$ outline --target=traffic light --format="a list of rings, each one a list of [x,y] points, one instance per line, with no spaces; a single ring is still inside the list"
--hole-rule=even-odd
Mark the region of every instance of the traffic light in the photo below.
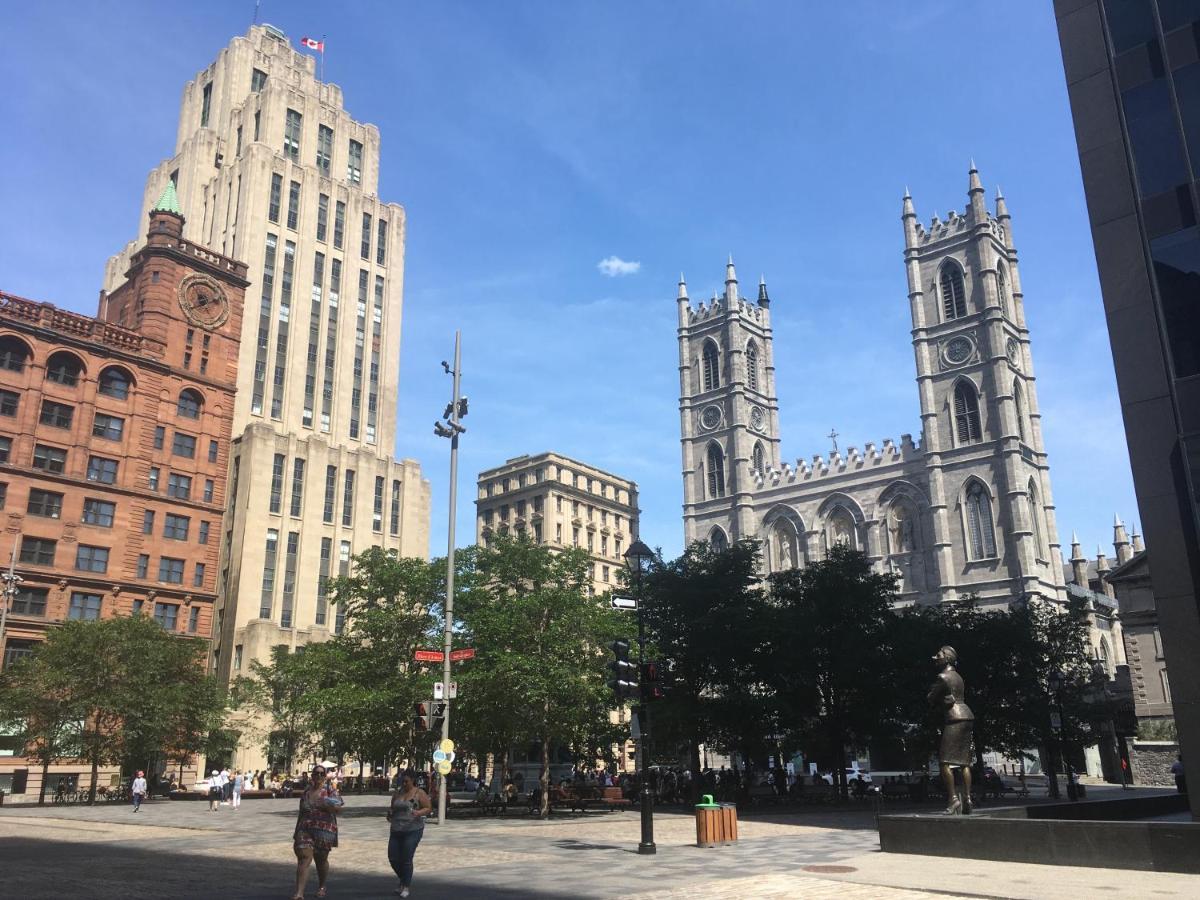
[[[441,732],[445,716],[445,711],[447,705],[445,701],[435,701],[430,705],[431,715],[430,729],[434,731]]]
[[[661,664],[655,660],[641,664],[640,679],[641,697],[644,702],[651,702],[663,699],[665,695],[661,684],[662,670]]]
[[[610,646],[615,658],[607,665],[613,677],[609,679],[608,685],[620,701],[634,696],[638,693],[638,685],[636,681],[637,668],[628,658],[630,646],[629,641],[621,639],[612,642]]]
[[[415,706],[414,728],[418,731],[427,731],[431,730],[432,721],[431,710],[431,704],[427,702],[417,702]]]

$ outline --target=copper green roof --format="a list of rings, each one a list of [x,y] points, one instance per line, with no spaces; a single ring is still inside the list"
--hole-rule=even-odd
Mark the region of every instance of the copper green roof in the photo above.
[[[165,211],[179,215],[181,215],[181,210],[178,201],[174,181],[168,180],[164,189],[159,199],[153,208],[154,211]]]

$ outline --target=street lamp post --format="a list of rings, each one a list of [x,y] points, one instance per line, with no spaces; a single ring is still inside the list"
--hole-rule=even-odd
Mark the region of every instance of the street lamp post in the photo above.
[[[638,853],[642,855],[656,854],[653,830],[653,809],[654,799],[649,782],[648,749],[650,744],[651,716],[648,702],[643,694],[641,708],[643,721],[637,751],[640,787],[641,839],[638,846]],[[627,567],[633,577],[637,607],[639,656],[639,673],[644,672],[646,640],[642,590],[642,575],[653,559],[653,551],[639,539],[633,542],[624,555]]]
[[[450,439],[450,454],[446,589],[444,612],[443,681],[444,687],[443,701],[442,741],[449,739],[451,700],[450,696],[453,617],[456,515],[457,462],[459,435],[467,430],[459,421],[467,414],[467,398],[461,396],[461,332],[456,330],[453,369],[443,360],[442,365],[447,374],[452,375],[452,399],[441,421],[434,423],[434,434]],[[448,778],[441,774],[438,795],[438,825],[445,823],[447,803]]]
[[[18,586],[23,580],[15,571],[15,565],[17,553],[17,537],[14,536],[13,548],[11,553],[9,566],[6,572],[0,573],[0,577],[4,582],[4,586],[0,594],[1,598],[0,603],[0,655],[5,651],[5,634],[7,615],[10,606],[17,593]],[[0,656],[0,668],[3,668],[3,658]]]

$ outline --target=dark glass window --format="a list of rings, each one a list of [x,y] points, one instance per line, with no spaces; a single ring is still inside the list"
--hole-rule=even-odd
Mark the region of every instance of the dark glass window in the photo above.
[[[189,611],[188,628],[188,632],[192,634],[197,633],[198,627],[198,620],[200,611],[198,606],[193,605]],[[198,571],[202,574],[204,568],[202,564],[197,564]],[[197,583],[198,587],[202,582],[202,578]]]
[[[1139,186],[1143,195],[1151,195],[1166,191],[1189,180],[1179,133],[1166,81],[1161,78],[1123,92],[1122,98]]]
[[[334,520],[334,510],[338,468],[330,464],[327,469],[323,509],[323,522],[331,524]]]
[[[212,86],[212,81],[204,86],[202,93],[202,106],[200,118],[200,127],[207,127],[209,120],[211,106]]]
[[[1175,376],[1179,378],[1200,374],[1200,229],[1192,227],[1171,235],[1159,238],[1151,242],[1151,253]]]
[[[316,228],[316,239],[322,242],[326,241],[329,204],[329,197],[325,194],[319,194]]]
[[[199,393],[190,389],[186,389],[180,393],[177,403],[177,414],[190,419],[198,419],[202,410],[203,404],[203,399]]]
[[[109,440],[120,440],[123,435],[124,420],[120,417],[99,413],[95,413],[92,435]]]
[[[6,463],[9,461],[11,454],[11,438],[5,437],[0,437],[0,463]]]
[[[60,493],[36,489],[31,489],[29,493],[27,511],[28,515],[57,519],[61,518],[64,495]]]
[[[190,459],[195,457],[196,437],[180,432],[176,432],[173,438],[172,454]]]
[[[347,178],[352,183],[360,183],[362,176],[363,145],[359,142],[354,140],[349,140],[348,167]]]
[[[1158,0],[1159,14],[1164,32],[1170,31],[1176,27],[1200,20],[1200,9],[1194,0]],[[1114,0],[1109,0],[1110,5]]]
[[[94,525],[109,528],[113,527],[115,516],[115,503],[92,498],[85,498],[84,502],[82,520],[84,524]]]
[[[205,479],[203,497],[204,502],[209,503],[213,502],[214,498],[214,492],[215,484],[212,479]]]
[[[148,473],[148,487],[151,491],[155,491],[159,490],[160,475],[161,471],[159,467],[150,467]]]
[[[963,381],[956,386],[954,393],[954,413],[956,434],[958,443],[962,445],[978,442],[982,439],[981,428],[981,422],[977,395],[974,389]]]
[[[190,517],[178,515],[168,513],[165,517],[163,533],[163,537],[167,539],[178,540],[182,541],[187,540],[190,526]]]
[[[191,476],[184,475],[176,473],[171,473],[168,480],[167,495],[179,499],[189,499],[192,480]]]
[[[210,440],[208,452],[208,460],[210,463],[214,463],[218,461],[219,447],[218,441],[214,440]]]
[[[370,255],[371,240],[372,216],[368,213],[363,213],[360,253],[362,259],[369,259]]]
[[[198,543],[204,545],[208,543],[210,524],[208,521],[200,521],[198,528]]]
[[[251,90],[255,93],[261,92],[267,81],[267,73],[255,68],[252,72]]]
[[[53,565],[56,545],[56,540],[24,536],[22,540],[19,558],[20,562],[38,565]]]
[[[1104,0],[1104,6],[1110,34],[1115,52],[1120,53],[1138,44],[1144,43],[1154,38],[1156,33],[1151,0]]]
[[[148,535],[153,533],[155,517],[155,512],[148,509],[144,510],[143,519],[142,533]]]
[[[76,386],[83,372],[83,367],[79,358],[68,352],[59,352],[52,355],[48,361],[46,375],[47,380],[66,386],[72,387]]]
[[[22,372],[30,354],[28,348],[23,342],[11,337],[0,337],[0,369],[16,372]]]
[[[178,610],[178,605],[165,603],[155,603],[154,619],[165,630],[174,631],[176,627]]]
[[[278,223],[280,214],[281,204],[282,178],[281,174],[276,173],[272,175],[272,179],[270,188],[268,217],[271,222]]]
[[[140,579],[144,579],[148,577],[149,554],[142,554],[138,556],[137,562],[136,577]],[[140,606],[134,611],[139,612]],[[136,604],[142,601],[135,601]]]
[[[302,115],[294,110],[288,109],[286,115],[285,133],[283,149],[285,155],[294,162],[299,162]]]
[[[301,185],[296,181],[290,181],[289,196],[287,216],[287,227],[293,230],[297,229],[299,209]]]
[[[99,381],[99,392],[107,396],[122,400],[127,399],[132,381],[128,373],[117,367],[110,367],[102,370]]]
[[[10,611],[15,615],[45,616],[49,589],[22,586],[17,588]]]
[[[333,130],[325,125],[320,125],[318,131],[318,140],[316,162],[317,167],[323,175],[329,176],[332,150]]]
[[[75,620],[97,620],[100,616],[102,601],[101,595],[74,591],[71,595],[68,618]]]
[[[1192,157],[1193,177],[1200,179],[1200,62],[1178,70],[1174,75],[1174,80],[1187,146]]]
[[[89,457],[86,476],[88,480],[106,484],[113,484],[117,481],[118,465],[117,460],[94,456]]]
[[[165,426],[160,425],[155,427],[153,445],[155,449],[162,449],[165,441]]]
[[[353,523],[354,492],[355,482],[355,471],[347,469],[345,473],[343,497],[342,522],[343,526],[350,527]]]
[[[281,509],[284,473],[286,458],[285,454],[274,454],[273,465],[270,487],[269,512],[274,513],[279,513]]]
[[[302,512],[305,460],[301,458],[295,458],[293,466],[290,505],[290,515],[294,517],[300,517]]]
[[[78,545],[75,566],[77,570],[99,573],[103,573],[107,571],[109,556],[109,548],[86,545]]]
[[[67,450],[61,450],[55,446],[47,446],[43,444],[37,444],[34,449],[34,468],[47,472],[61,473],[67,466]]]
[[[0,390],[0,416],[12,417],[16,415],[19,407],[20,394],[5,390]]]
[[[158,580],[163,582],[179,584],[183,583],[184,560],[166,557],[161,557],[160,562]]]
[[[41,424],[64,429],[70,428],[73,418],[74,407],[70,405],[44,400],[41,408],[40,419]]]
[[[342,249],[344,238],[345,218],[346,204],[342,201],[337,201],[335,205],[335,212],[333,242],[335,249]]]

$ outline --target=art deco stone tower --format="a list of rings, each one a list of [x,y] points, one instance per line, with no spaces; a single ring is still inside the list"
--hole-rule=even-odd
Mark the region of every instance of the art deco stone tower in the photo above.
[[[244,318],[230,470],[230,495],[223,538],[213,665],[226,678],[244,672],[252,659],[266,660],[271,647],[323,639],[342,625],[325,592],[329,577],[348,571],[350,557],[373,545],[420,558],[428,553],[429,487],[415,461],[394,459],[405,236],[404,209],[379,198],[379,130],[349,117],[339,87],[316,80],[314,58],[293,49],[278,28],[257,25],[231,42],[184,90],[174,155],[150,172],[143,207],[148,210],[167,182],[174,183],[186,222],[185,237],[248,262],[248,304]],[[140,240],[109,262],[106,281],[119,283]],[[239,753],[235,765],[254,769],[265,761]]]

